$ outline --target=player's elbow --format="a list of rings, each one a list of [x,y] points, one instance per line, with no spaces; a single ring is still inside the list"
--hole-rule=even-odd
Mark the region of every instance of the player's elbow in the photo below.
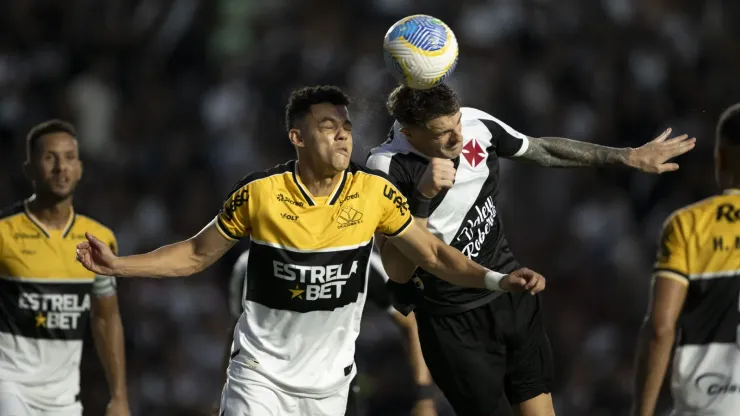
[[[675,320],[659,316],[648,317],[644,325],[644,328],[650,338],[657,339],[673,339],[675,336],[676,328],[676,324]]]

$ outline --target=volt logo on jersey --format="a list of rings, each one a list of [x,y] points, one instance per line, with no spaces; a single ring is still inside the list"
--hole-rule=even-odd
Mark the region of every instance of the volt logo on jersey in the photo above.
[[[478,166],[482,161],[486,159],[487,155],[486,153],[475,138],[473,138],[466,143],[463,148],[462,151],[463,158],[467,161],[470,166],[474,168]]]

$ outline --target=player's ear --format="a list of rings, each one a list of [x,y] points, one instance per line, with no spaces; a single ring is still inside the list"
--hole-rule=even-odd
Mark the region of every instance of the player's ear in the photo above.
[[[80,167],[79,171],[78,180],[81,179],[82,176],[84,172],[84,165],[82,161],[80,160],[78,160],[79,165]]]
[[[405,127],[401,127],[399,131],[405,135],[406,137],[411,138],[413,137],[412,133]]]
[[[289,130],[288,134],[290,142],[295,146],[298,147],[305,147],[305,142],[302,135],[300,130],[295,128],[294,128],[290,130]]]

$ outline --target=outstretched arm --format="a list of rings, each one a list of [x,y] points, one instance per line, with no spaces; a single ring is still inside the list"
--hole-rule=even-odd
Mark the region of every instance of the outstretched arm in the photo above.
[[[118,257],[113,254],[109,247],[93,236],[88,234],[88,241],[79,244],[77,248],[77,259],[88,269],[100,275],[127,277],[141,276],[158,278],[187,276],[202,271],[224,255],[238,241],[227,239],[217,228],[215,219],[196,235],[192,238],[159,248],[146,254]]]
[[[649,173],[660,173],[677,170],[679,166],[675,163],[665,163],[669,160],[693,149],[695,145],[695,138],[688,139],[687,135],[680,136],[668,139],[672,129],[669,129],[653,140],[638,148],[615,148],[563,138],[554,137],[528,138],[528,145],[526,151],[519,155],[519,159],[531,161],[546,167],[578,167],[620,165],[631,167]]]
[[[504,275],[484,268],[468,258],[458,250],[446,244],[432,234],[423,226],[414,221],[401,236],[390,238],[386,244],[392,244],[414,264],[442,279],[456,285],[465,287],[486,288],[490,290],[515,291],[525,291],[535,294],[545,289],[545,278],[528,269],[520,269],[508,275]],[[401,283],[408,281],[407,277],[402,277]],[[394,280],[394,276],[389,274],[390,278]]]

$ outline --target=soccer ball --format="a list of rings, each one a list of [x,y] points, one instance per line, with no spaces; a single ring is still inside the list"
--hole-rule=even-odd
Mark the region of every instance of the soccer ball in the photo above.
[[[386,64],[389,70],[398,81],[411,88],[418,89],[427,89],[438,85],[451,75],[457,63],[458,55],[458,44],[455,36],[451,29],[439,19],[426,15],[412,15],[400,20],[390,27],[384,38],[384,56]]]

